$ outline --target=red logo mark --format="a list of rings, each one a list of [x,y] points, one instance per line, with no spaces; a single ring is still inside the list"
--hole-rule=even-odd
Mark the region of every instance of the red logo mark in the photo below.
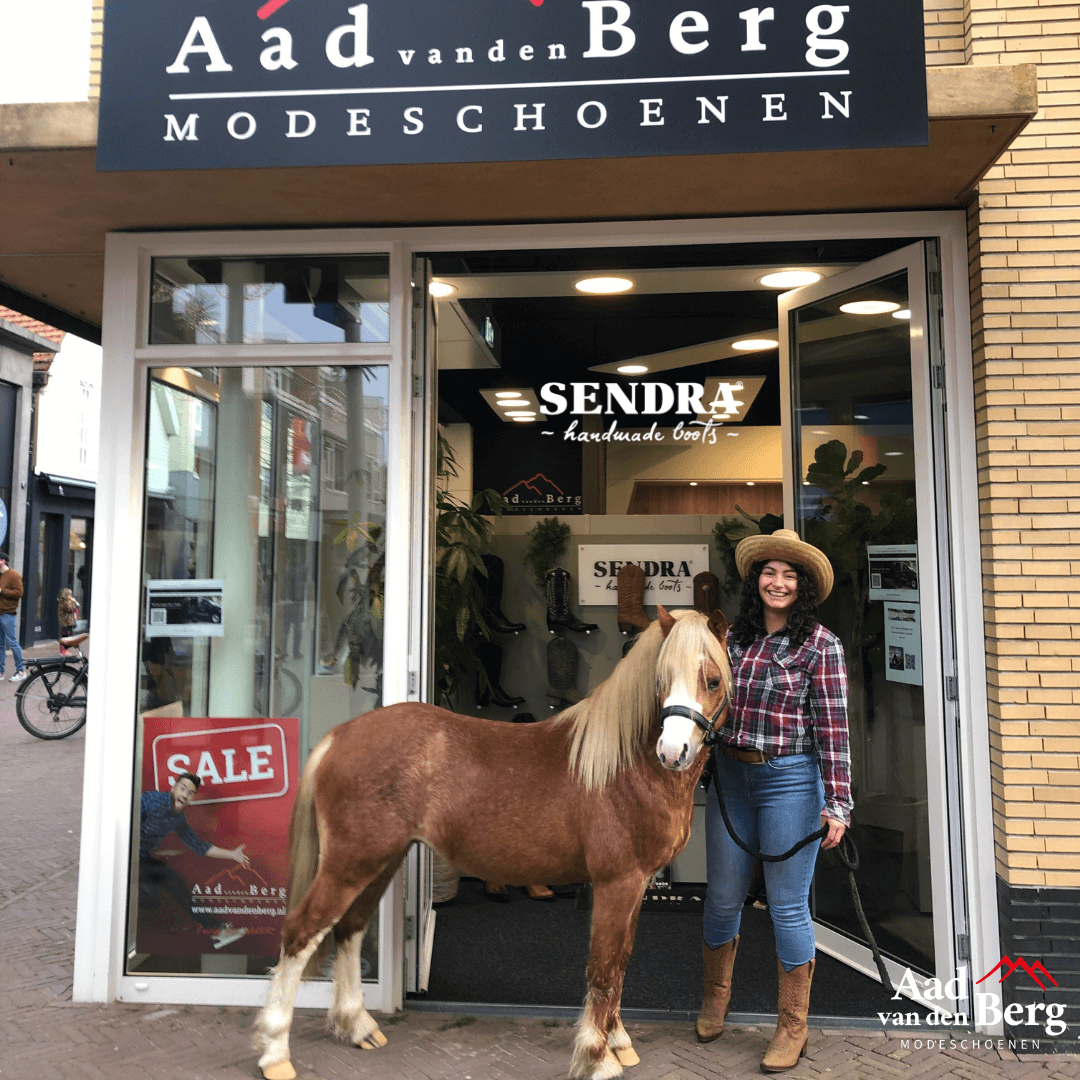
[[[542,6],[544,0],[531,0],[532,5],[537,7]]]
[[[269,18],[290,0],[268,0],[257,11],[258,19],[265,20]]]
[[[1014,962],[1007,956],[1003,956],[1000,962],[977,982],[977,986],[1000,970],[1004,971],[998,983],[1002,982],[1018,968],[1023,970],[1045,991],[1045,986],[1039,977],[1039,973],[1045,976],[1054,986],[1058,986],[1057,982],[1040,961],[1036,961],[1032,966],[1021,956]]]
[[[532,478],[520,482],[514,485],[503,493],[504,497],[508,495],[519,488],[524,488],[531,491],[540,496],[544,496],[545,492],[542,488],[541,483],[546,484],[558,494],[563,495],[562,489],[542,473],[537,473]]]

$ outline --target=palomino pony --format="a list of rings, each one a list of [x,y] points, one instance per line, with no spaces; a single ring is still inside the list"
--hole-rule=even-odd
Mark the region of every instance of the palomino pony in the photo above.
[[[513,725],[460,716],[424,703],[402,703],[377,710],[336,728],[314,748],[303,772],[290,826],[291,861],[290,904],[302,897],[284,921],[280,959],[256,1026],[262,1073],[267,1080],[293,1080],[288,1038],[299,981],[331,930],[337,946],[329,1024],[338,1036],[368,1050],[384,1046],[385,1038],[363,1004],[360,964],[361,940],[378,903],[413,841],[421,840],[466,874],[510,884],[592,882],[594,897],[586,998],[575,1043],[570,1075],[588,1080],[607,1080],[638,1061],[620,1017],[621,991],[646,884],[652,875],[681,851],[689,839],[694,793],[707,756],[699,751],[726,714],[731,672],[725,648],[726,621],[721,613],[669,612],[660,607],[658,617],[595,693],[557,716],[535,725]]]

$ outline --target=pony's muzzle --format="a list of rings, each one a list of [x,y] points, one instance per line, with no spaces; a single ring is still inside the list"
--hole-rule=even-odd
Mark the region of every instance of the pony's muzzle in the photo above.
[[[688,742],[683,742],[681,746],[669,745],[662,734],[658,741],[656,749],[657,756],[663,766],[672,771],[685,771],[692,764],[696,754]]]
[[[663,725],[656,747],[657,757],[663,766],[672,771],[685,771],[693,764],[701,745],[700,735],[693,721],[686,714],[700,709],[697,703],[687,703],[673,715],[668,711],[675,703],[670,697],[665,703],[662,711]]]

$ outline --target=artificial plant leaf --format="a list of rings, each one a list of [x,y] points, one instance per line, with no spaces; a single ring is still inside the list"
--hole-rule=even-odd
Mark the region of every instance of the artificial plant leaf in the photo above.
[[[864,454],[862,450],[853,451],[845,468],[844,475],[849,476],[861,465],[864,458]]]

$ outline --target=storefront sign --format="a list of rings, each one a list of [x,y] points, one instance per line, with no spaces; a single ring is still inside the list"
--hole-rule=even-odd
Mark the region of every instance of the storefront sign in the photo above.
[[[581,448],[573,443],[541,439],[542,432],[528,424],[497,429],[476,440],[473,477],[475,492],[490,488],[502,494],[507,501],[506,514],[512,516],[549,515],[562,516],[579,516],[583,511]]]
[[[578,577],[579,591],[578,606],[616,606],[618,601],[617,575],[620,568],[627,563],[636,563],[646,574],[645,604],[680,607],[693,606],[693,579],[699,573],[709,570],[709,545],[679,544],[616,545],[579,545]]]
[[[155,579],[147,582],[144,631],[146,638],[171,637],[219,637],[224,635],[223,614],[224,581],[220,579]]]
[[[459,0],[451,5],[430,0],[285,0],[173,0],[169,4],[110,0],[105,17],[98,165],[101,170],[300,166],[596,158],[923,145],[928,143],[922,4],[916,0],[850,0],[843,5],[783,0],[764,6],[702,4],[688,7],[685,0]]]
[[[144,954],[188,956],[216,951],[215,927],[227,923],[244,934],[226,946],[229,953],[271,957],[278,955],[278,937],[286,911],[288,874],[288,825],[299,772],[298,719],[177,718],[147,715],[144,719],[142,792],[169,792],[182,772],[198,775],[202,783],[183,816],[197,838],[229,852],[242,845],[249,864],[197,854],[171,832],[157,845],[150,865],[140,858],[140,889],[136,949]]]

